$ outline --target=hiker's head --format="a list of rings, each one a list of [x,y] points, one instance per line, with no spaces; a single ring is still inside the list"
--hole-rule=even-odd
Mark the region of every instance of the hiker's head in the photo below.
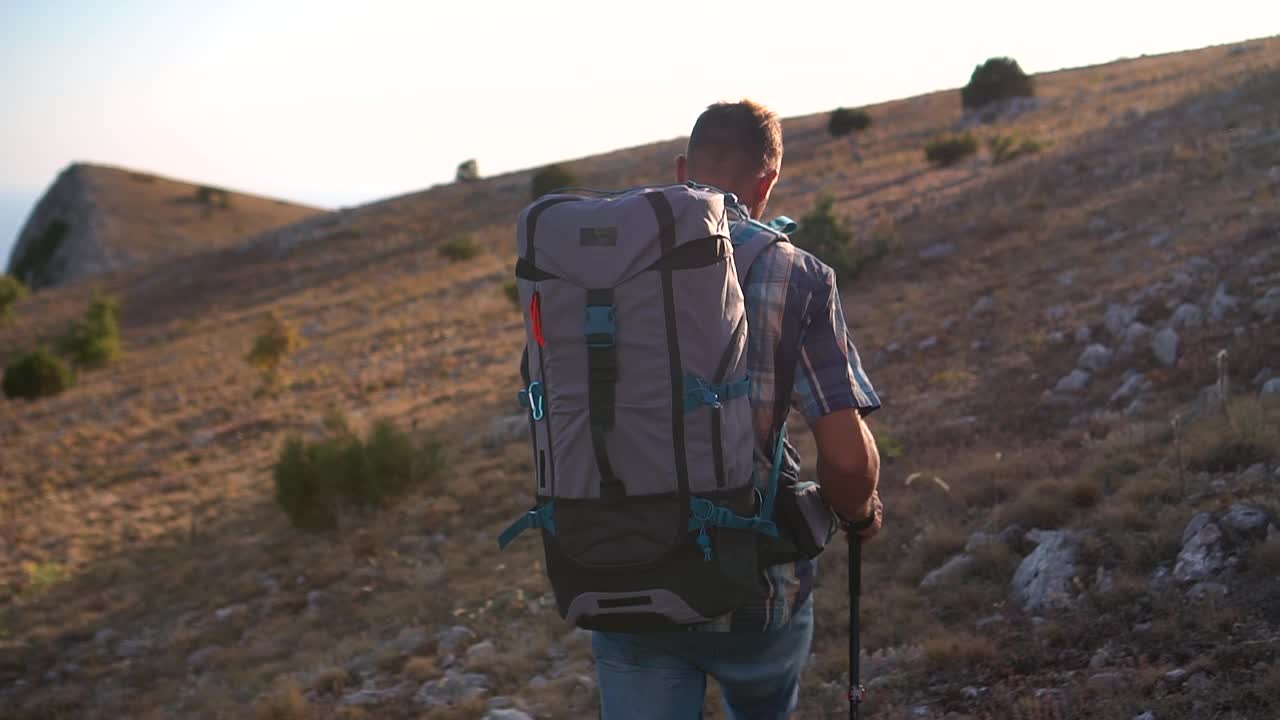
[[[717,103],[710,106],[699,116],[691,133],[686,152],[676,158],[676,173],[678,182],[695,181],[734,193],[756,219],[763,215],[770,194],[779,177],[783,152],[781,126],[775,114],[762,105],[746,99],[735,103]]]

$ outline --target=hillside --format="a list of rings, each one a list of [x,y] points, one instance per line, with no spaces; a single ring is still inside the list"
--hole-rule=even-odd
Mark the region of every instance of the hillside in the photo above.
[[[770,211],[801,218],[827,190],[861,242],[885,238],[887,257],[840,287],[850,330],[886,406],[872,421],[890,456],[882,478],[887,528],[865,551],[863,677],[871,689],[864,718],[1274,718],[1280,716],[1280,404],[1260,391],[1280,368],[1280,38],[1037,75],[1037,98],[984,125],[963,118],[956,90],[870,106],[871,130],[832,140],[823,114],[786,120],[783,176]],[[520,316],[502,292],[514,264],[513,217],[528,200],[529,171],[416,193],[313,218],[230,245],[100,275],[92,285],[121,297],[126,357],[54,398],[0,406],[0,718],[469,718],[593,716],[596,703],[588,643],[550,610],[538,543],[526,537],[499,555],[496,534],[532,501],[531,461],[512,399],[522,335]],[[340,533],[305,534],[293,529],[273,500],[271,469],[288,432],[319,438],[335,412],[360,431],[380,418],[444,445],[449,470],[387,509],[345,515]],[[803,718],[844,717],[845,551],[837,546],[822,559],[815,663],[804,679]],[[81,282],[31,295],[0,330],[0,362],[39,340],[54,340],[86,306],[93,289]],[[682,138],[569,162],[585,185],[612,187],[667,181]],[[284,390],[264,395],[246,357],[267,312],[298,327],[303,345],[286,362]],[[983,152],[947,168],[928,166],[921,148],[938,133],[967,127],[983,141]],[[994,136],[1036,139],[1040,151],[998,164],[985,143]],[[439,249],[465,234],[482,249],[476,258],[451,262]],[[812,441],[798,423],[790,429],[811,469]]]
[[[62,172],[34,207],[15,243],[6,271],[36,289],[71,282],[106,272],[187,254],[231,246],[248,236],[299,221],[322,211],[314,208],[113,167],[74,163]]]

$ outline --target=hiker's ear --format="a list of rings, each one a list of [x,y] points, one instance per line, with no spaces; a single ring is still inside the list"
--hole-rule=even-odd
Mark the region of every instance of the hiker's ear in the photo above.
[[[678,183],[683,183],[687,182],[687,160],[684,154],[678,154],[675,159],[675,163],[676,179]]]
[[[756,204],[763,204],[767,202],[779,176],[779,172],[776,168],[769,171],[757,180],[755,189],[756,199],[755,197]]]

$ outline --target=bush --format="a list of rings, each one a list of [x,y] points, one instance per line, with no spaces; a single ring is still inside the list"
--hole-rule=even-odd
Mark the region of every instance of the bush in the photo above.
[[[870,127],[872,122],[870,115],[865,111],[858,109],[837,108],[829,115],[828,130],[832,137],[841,137],[856,132],[864,131]]]
[[[480,179],[477,160],[473,159],[469,159],[457,165],[456,176],[456,182],[471,182]]]
[[[432,438],[419,444],[388,421],[380,420],[374,424],[366,439],[362,439],[345,427],[345,423],[327,422],[331,436],[316,442],[307,442],[295,434],[288,437],[273,468],[276,499],[295,527],[305,530],[326,530],[336,528],[345,508],[367,508],[383,506],[414,486],[438,476],[444,467],[442,446]]]
[[[3,393],[10,398],[36,399],[42,397],[55,395],[75,384],[75,375],[63,362],[45,348],[39,348],[20,357],[7,366],[4,372],[2,383]]]
[[[976,138],[970,133],[939,136],[925,146],[925,158],[931,163],[938,166],[949,166],[977,152],[978,146]]]
[[[438,249],[439,254],[453,262],[469,260],[480,254],[482,248],[468,235],[463,235],[454,238],[442,244]]]
[[[969,82],[961,91],[963,108],[968,109],[978,108],[993,102],[1018,97],[1034,97],[1034,85],[1032,79],[1023,72],[1016,60],[1006,57],[996,57],[988,60],[974,69]]]
[[[536,199],[555,190],[576,185],[578,181],[574,173],[566,167],[558,164],[553,164],[536,171],[533,175],[531,181],[531,199]]]
[[[231,195],[227,190],[210,186],[198,186],[195,192],[195,197],[197,202],[209,207],[218,207],[224,209],[229,208],[231,203]]]
[[[889,253],[893,240],[893,231],[878,227],[867,247],[853,243],[853,232],[842,219],[835,216],[833,211],[834,199],[830,194],[825,194],[818,200],[813,209],[801,219],[798,230],[792,235],[792,239],[832,268],[839,277],[853,278]]]
[[[277,387],[280,381],[280,367],[290,354],[296,350],[301,344],[299,333],[296,326],[282,319],[272,311],[262,320],[260,331],[245,359],[251,365],[260,371],[264,385],[264,391],[269,391]]]
[[[120,312],[118,300],[110,296],[95,296],[85,314],[72,328],[65,342],[66,350],[71,357],[74,363],[84,368],[97,368],[104,367],[118,358],[122,350],[119,316]]]
[[[0,275],[0,324],[12,317],[12,308],[18,301],[26,296],[29,292],[19,279],[11,275]]]
[[[1002,164],[1026,155],[1037,153],[1043,148],[1043,143],[1033,138],[1018,138],[1011,136],[1004,136],[996,135],[989,139],[988,144],[994,164]]]

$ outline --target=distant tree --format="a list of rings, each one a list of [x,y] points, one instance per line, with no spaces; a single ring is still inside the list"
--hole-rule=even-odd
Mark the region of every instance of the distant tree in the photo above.
[[[231,203],[231,198],[230,194],[227,190],[210,186],[199,186],[196,190],[195,197],[198,202],[210,208],[217,207],[223,209],[229,208]]]
[[[272,394],[278,389],[282,381],[282,366],[287,357],[301,345],[300,335],[296,326],[271,312],[262,319],[259,333],[245,359],[249,364],[259,370],[263,383],[259,391],[263,394]]]
[[[890,220],[880,222],[870,235],[859,242],[854,240],[854,233],[846,221],[834,213],[834,197],[828,193],[821,196],[810,211],[800,219],[798,230],[791,234],[791,239],[831,267],[839,278],[853,278],[888,255],[895,241],[896,231]]]
[[[856,132],[864,131],[871,126],[872,120],[869,114],[864,110],[856,109],[837,108],[830,115],[828,123],[828,131],[832,137],[841,137]]]
[[[969,82],[961,91],[963,108],[968,109],[975,109],[993,102],[1018,97],[1034,97],[1034,84],[1032,78],[1025,74],[1015,59],[1007,57],[994,57],[974,69]]]
[[[557,189],[576,185],[578,181],[572,171],[566,167],[558,164],[554,164],[545,167],[535,172],[531,180],[531,198],[536,199]]]
[[[476,159],[469,159],[457,165],[456,178],[456,182],[470,182],[480,179],[480,174],[478,168],[478,164]]]
[[[0,325],[12,317],[12,309],[14,305],[28,294],[27,289],[18,278],[11,275],[0,275]]]

